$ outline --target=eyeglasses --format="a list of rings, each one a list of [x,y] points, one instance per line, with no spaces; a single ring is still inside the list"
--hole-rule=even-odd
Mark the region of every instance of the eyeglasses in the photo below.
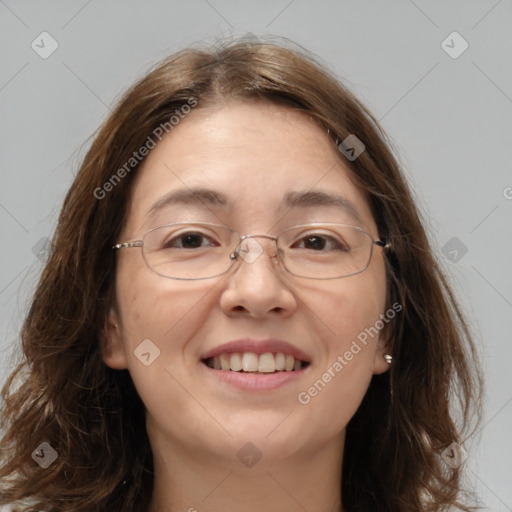
[[[113,246],[114,250],[141,246],[144,260],[150,270],[163,277],[180,280],[195,280],[208,279],[223,275],[240,259],[252,264],[265,250],[254,238],[266,238],[274,241],[276,250],[271,256],[294,276],[310,279],[333,279],[351,276],[363,272],[369,266],[374,245],[385,248],[390,246],[383,240],[374,240],[371,235],[360,228],[343,224],[323,223],[315,223],[295,226],[285,229],[276,237],[265,235],[241,235],[225,226],[207,223],[186,222],[169,224],[154,228],[146,232],[141,240],[120,243]]]

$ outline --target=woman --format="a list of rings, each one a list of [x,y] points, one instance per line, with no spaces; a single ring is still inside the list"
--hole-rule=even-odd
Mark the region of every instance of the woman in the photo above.
[[[434,259],[408,187],[381,130],[367,108],[306,53],[274,44],[238,41],[206,49],[187,49],[169,57],[127,92],[98,133],[65,200],[48,259],[21,334],[26,361],[15,370],[4,387],[2,458],[0,503],[19,503],[20,510],[173,512],[178,511],[439,511],[449,507],[473,510],[462,503],[460,451],[478,403],[480,381],[471,336],[443,274]]]

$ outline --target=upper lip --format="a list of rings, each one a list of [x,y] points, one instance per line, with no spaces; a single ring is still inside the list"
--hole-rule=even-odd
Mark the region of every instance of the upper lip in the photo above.
[[[212,349],[202,355],[200,359],[207,359],[229,353],[243,353],[250,352],[258,354],[271,353],[282,353],[290,355],[299,360],[310,363],[311,359],[306,353],[288,342],[280,339],[265,339],[259,340],[248,338],[244,338],[227,342]]]

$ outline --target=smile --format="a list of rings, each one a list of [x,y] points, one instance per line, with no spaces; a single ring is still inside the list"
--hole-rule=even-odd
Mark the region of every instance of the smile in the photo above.
[[[257,354],[253,352],[236,353],[224,353],[214,357],[203,359],[203,363],[211,369],[237,372],[258,373],[269,374],[279,372],[290,372],[300,370],[308,366],[309,363],[301,360],[289,354],[281,353],[273,353],[269,352],[261,354]]]

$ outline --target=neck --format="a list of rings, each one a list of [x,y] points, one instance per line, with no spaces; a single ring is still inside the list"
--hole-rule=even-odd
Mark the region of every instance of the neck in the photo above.
[[[296,452],[278,460],[274,459],[263,448],[261,459],[248,468],[236,456],[222,458],[217,455],[197,453],[201,450],[176,445],[164,438],[153,438],[151,443],[153,453],[155,478],[152,498],[148,512],[216,512],[230,510],[241,512],[283,512],[341,512],[341,466],[343,454],[344,431],[340,437],[308,451]],[[252,448],[247,448],[247,453],[251,452]]]

